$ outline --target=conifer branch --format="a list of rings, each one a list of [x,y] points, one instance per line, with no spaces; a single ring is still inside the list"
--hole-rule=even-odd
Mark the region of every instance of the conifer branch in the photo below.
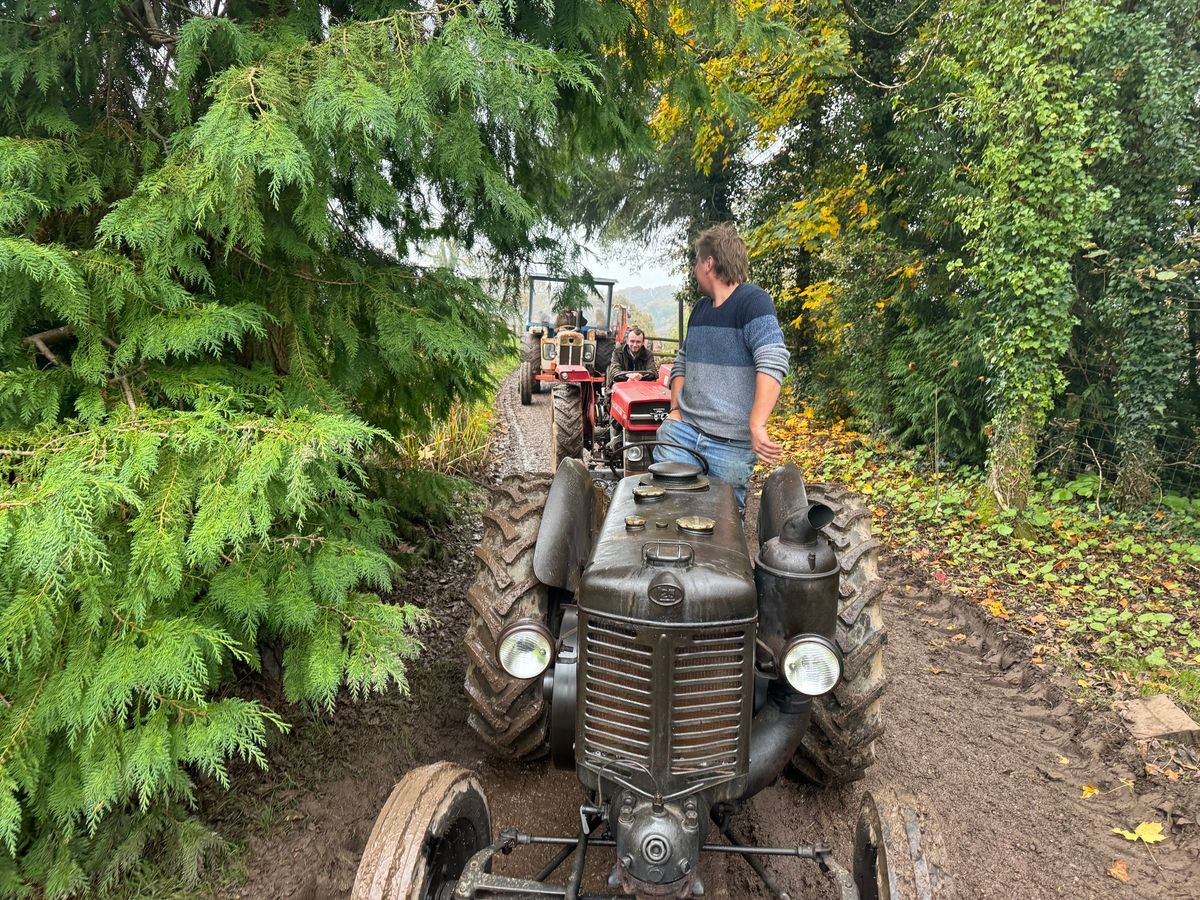
[[[49,349],[49,345],[66,339],[74,335],[74,328],[71,324],[41,332],[37,334],[25,337],[22,342],[35,348],[50,362],[56,366],[62,366],[61,360]]]
[[[274,274],[280,274],[301,279],[313,283],[331,286],[356,287],[369,286],[369,280],[354,281],[329,279],[309,274],[299,270],[281,270],[258,259],[238,246],[231,247],[234,253],[261,268]],[[408,280],[417,280],[417,276],[407,273],[396,271],[391,273],[396,277]]]
[[[167,33],[160,28],[150,0],[143,0],[143,8],[146,14],[147,21],[143,22],[135,10],[126,3],[121,3],[120,8],[126,19],[143,40],[155,48],[172,47],[178,42],[178,36]]]
[[[137,405],[134,399],[131,387],[127,376],[121,375],[119,379],[121,383],[125,400],[128,407],[134,417],[134,421],[137,422]]]

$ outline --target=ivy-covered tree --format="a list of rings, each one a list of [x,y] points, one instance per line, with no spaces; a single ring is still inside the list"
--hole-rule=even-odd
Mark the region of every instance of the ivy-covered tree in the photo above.
[[[1082,251],[1079,286],[1087,305],[1083,327],[1076,334],[1076,352],[1092,379],[1106,388],[1102,406],[1087,416],[1111,433],[1117,464],[1117,486],[1122,502],[1133,508],[1148,502],[1160,485],[1161,441],[1171,421],[1180,413],[1194,421],[1196,410],[1179,407],[1187,367],[1187,320],[1196,299],[1195,194],[1200,176],[1200,4],[1154,1],[1118,7],[1106,18],[1084,56],[1090,89],[1101,98],[1111,135],[1110,150],[1094,165],[1095,176],[1115,197]]]
[[[956,64],[964,90],[959,106],[970,134],[979,141],[979,151],[965,177],[973,190],[961,200],[958,220],[967,237],[966,277],[975,290],[984,331],[981,345],[989,368],[992,414],[987,486],[1002,507],[1023,507],[1030,487],[1038,438],[1064,381],[1060,365],[1070,343],[1076,294],[1072,268],[1073,259],[1111,195],[1099,189],[1089,170],[1097,135],[1097,100],[1079,91],[1081,51],[1102,19],[1103,8],[1093,0],[1015,5],[972,1],[952,5],[950,38],[956,51],[946,64]]]
[[[428,482],[387,470],[388,435],[441,416],[455,399],[483,396],[490,364],[510,344],[498,304],[475,282],[418,263],[420,249],[443,239],[488,255],[501,273],[514,274],[535,253],[549,252],[574,178],[622,153],[648,115],[637,80],[657,64],[653,38],[625,5],[609,2],[339,2],[19,0],[0,13],[0,519],[0,891],[16,893],[36,884],[49,897],[86,893],[126,872],[150,841],[166,842],[194,876],[204,831],[183,817],[199,774],[224,782],[231,757],[262,763],[266,731],[284,726],[272,709],[223,689],[235,667],[261,667],[260,646],[280,646],[287,699],[329,709],[339,697],[404,685],[421,611],[380,601],[398,571],[384,550],[396,511],[437,499]]]
[[[1008,6],[976,3],[863,0],[830,10],[806,4],[773,4],[781,18],[801,9],[823,19],[822,34],[844,34],[846,51],[834,66],[813,71],[807,102],[784,112],[765,153],[750,139],[751,129],[728,128],[721,158],[732,168],[757,163],[734,207],[752,240],[754,277],[770,290],[790,328],[797,383],[804,395],[913,444],[935,445],[944,457],[989,465],[989,505],[1022,505],[1036,456],[1074,441],[1079,451],[1101,445],[1104,466],[1119,465],[1118,488],[1128,504],[1144,503],[1157,485],[1162,446],[1196,416],[1196,214],[1199,55],[1195,4],[1095,3]]]

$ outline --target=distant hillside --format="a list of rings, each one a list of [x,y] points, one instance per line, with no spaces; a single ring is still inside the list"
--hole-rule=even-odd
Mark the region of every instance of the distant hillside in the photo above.
[[[678,329],[677,322],[677,307],[674,293],[680,289],[678,285],[668,284],[650,288],[635,286],[618,286],[617,298],[614,302],[622,302],[632,307],[635,321],[653,335],[665,337],[675,336]]]

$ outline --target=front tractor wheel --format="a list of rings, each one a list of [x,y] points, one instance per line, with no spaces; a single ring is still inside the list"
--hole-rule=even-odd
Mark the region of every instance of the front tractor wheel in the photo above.
[[[566,458],[583,459],[583,412],[582,391],[577,384],[555,384],[552,393],[552,407],[551,446],[550,459],[552,470],[557,471],[559,464]]]
[[[834,544],[841,570],[841,577],[836,642],[844,656],[844,677],[833,692],[813,702],[812,721],[791,763],[795,774],[822,787],[836,787],[861,779],[875,759],[875,741],[884,731],[880,700],[885,684],[883,651],[886,635],[881,612],[884,584],[878,572],[879,542],[871,536],[871,514],[862,497],[840,486],[817,484],[807,486],[808,501],[827,504],[835,513],[834,521],[823,530]]]
[[[472,856],[492,843],[489,807],[481,786],[472,773],[450,762],[441,762],[412,770],[397,784],[377,818],[360,861],[350,900],[440,900],[452,896],[454,885]]]
[[[534,551],[550,483],[549,476],[509,476],[490,490],[488,507],[483,511],[484,536],[475,553],[480,562],[476,579],[468,591],[469,619],[465,642],[467,658],[465,688],[471,708],[468,722],[477,735],[499,755],[509,758],[531,758],[540,756],[546,751],[549,722],[548,709],[543,698],[542,678],[517,679],[508,674],[497,661],[498,642],[506,627],[525,618],[548,624],[549,596],[547,587],[539,582],[533,572]]]
[[[946,855],[941,824],[928,805],[910,795],[886,789],[878,792],[867,792],[863,798],[855,834],[853,875],[861,900],[937,900],[952,894],[948,876],[944,869]]]

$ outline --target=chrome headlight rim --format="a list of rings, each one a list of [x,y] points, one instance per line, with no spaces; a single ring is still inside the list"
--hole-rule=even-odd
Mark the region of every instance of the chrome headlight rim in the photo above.
[[[842,679],[844,672],[844,662],[842,653],[835,643],[822,635],[813,633],[808,633],[795,636],[787,642],[781,655],[780,672],[786,683],[794,690],[801,695],[815,698],[824,696],[831,692]],[[828,655],[835,666],[836,676],[826,688],[817,692],[806,690],[794,683],[789,675],[788,661],[793,651],[809,649],[814,648]]]
[[[543,623],[530,619],[523,619],[511,624],[502,631],[496,644],[496,661],[509,676],[519,680],[528,681],[542,676],[553,662],[555,645],[553,635]],[[521,661],[532,661],[534,666],[526,668],[515,665]],[[513,642],[524,637],[527,643],[522,647],[514,647]]]
[[[644,459],[645,453],[644,448],[636,445],[627,445],[624,451],[625,459],[629,462],[640,462]]]

